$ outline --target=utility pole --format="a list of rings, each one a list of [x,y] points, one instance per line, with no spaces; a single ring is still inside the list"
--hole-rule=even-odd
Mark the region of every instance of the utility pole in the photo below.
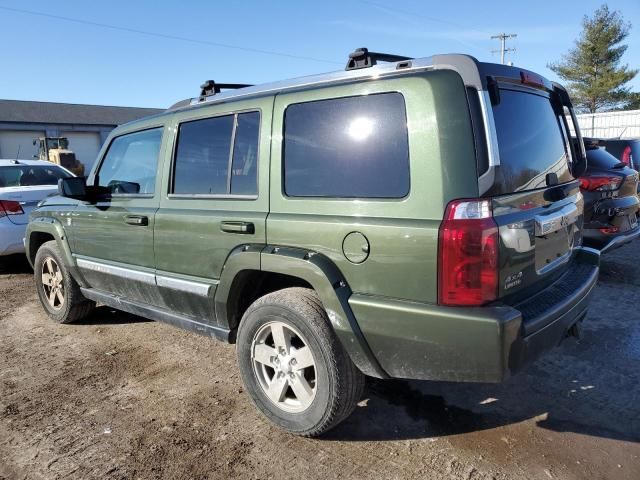
[[[510,34],[502,33],[497,35],[491,36],[491,39],[499,39],[501,43],[501,47],[500,50],[493,50],[492,53],[501,52],[501,63],[505,65],[505,53],[511,52],[515,52],[515,48],[506,48],[506,39],[513,38],[517,37],[517,34]]]

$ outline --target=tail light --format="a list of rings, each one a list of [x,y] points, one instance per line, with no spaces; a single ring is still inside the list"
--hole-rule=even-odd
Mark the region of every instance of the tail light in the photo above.
[[[438,273],[438,303],[442,305],[455,306],[479,306],[497,299],[498,281],[498,259],[499,245],[498,228],[493,218],[489,200],[456,200],[448,204],[439,232]]]
[[[18,215],[25,214],[19,202],[15,201],[7,200],[0,200],[0,218],[9,215]]]
[[[613,177],[601,176],[592,176],[590,177],[581,177],[580,180],[581,189],[589,191],[608,191],[617,190],[620,186],[623,180],[623,177],[617,176]]]
[[[613,226],[609,227],[599,228],[599,231],[604,234],[614,234],[619,232],[620,231],[619,227],[615,226]]]
[[[631,146],[627,145],[622,154],[621,161],[631,168],[633,168],[631,154]]]

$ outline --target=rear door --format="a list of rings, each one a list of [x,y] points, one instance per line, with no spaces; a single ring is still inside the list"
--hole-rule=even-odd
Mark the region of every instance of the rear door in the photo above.
[[[572,153],[562,107],[551,91],[543,88],[535,88],[512,82],[493,84],[491,108],[497,141],[499,160],[493,183],[486,195],[492,197],[494,218],[499,227],[501,243],[500,256],[500,275],[498,296],[508,302],[516,302],[525,298],[545,284],[551,283],[568,269],[574,248],[581,244],[581,232],[583,220],[583,201],[578,182],[574,180],[570,170]]]
[[[214,105],[199,109],[176,113],[173,118],[173,130],[175,134],[171,155],[170,169],[165,174],[163,192],[155,224],[155,247],[158,287],[164,306],[172,311],[203,321],[211,321],[215,318],[213,298],[226,260],[232,251],[245,245],[262,246],[266,243],[266,219],[269,207],[268,183],[269,147],[273,96],[232,104]],[[261,268],[257,262],[254,268]]]

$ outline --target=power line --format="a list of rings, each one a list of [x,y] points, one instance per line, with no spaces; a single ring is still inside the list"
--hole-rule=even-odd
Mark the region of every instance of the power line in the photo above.
[[[223,48],[232,49],[249,52],[267,55],[278,56],[293,59],[304,60],[337,65],[342,63],[329,60],[268,50],[240,46],[223,43],[197,39],[143,30],[81,19],[46,13],[22,9],[0,6],[0,10],[15,12],[24,14],[49,18],[115,30],[166,39],[193,43]]]
[[[503,33],[491,36],[491,39],[499,39],[501,43],[501,48],[498,50],[492,50],[492,53],[496,53],[501,52],[501,63],[504,64],[505,62],[505,53],[514,52],[517,50],[514,48],[506,48],[506,39],[513,38],[517,37],[517,34],[510,34]]]
[[[439,23],[474,32],[484,35],[490,35],[490,33],[486,31],[480,30],[472,26],[467,25],[435,17],[399,9],[394,6],[394,7],[368,0],[359,0],[361,3],[370,5],[391,12],[411,17],[421,18],[435,23]],[[478,51],[485,51],[474,44],[454,36],[451,39],[456,42]]]
[[[488,32],[480,30],[472,26],[467,25],[431,16],[416,13],[398,9],[394,7],[368,0],[360,0],[361,3],[363,3],[375,6],[406,15],[411,16],[422,18],[433,22],[445,24],[459,28],[471,30],[484,34],[489,34]]]

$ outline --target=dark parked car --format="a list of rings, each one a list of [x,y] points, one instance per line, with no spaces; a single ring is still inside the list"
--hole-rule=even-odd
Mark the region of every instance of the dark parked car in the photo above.
[[[625,164],[630,167],[638,170],[640,166],[640,139],[605,139],[603,142],[606,151]]]
[[[584,138],[587,155],[588,167],[586,172],[580,179],[582,192],[585,200],[584,215],[584,228],[583,237],[585,245],[599,249],[604,252],[627,243],[640,236],[640,229],[638,225],[637,215],[640,202],[637,195],[638,181],[638,172],[632,169],[609,153],[603,147],[604,141],[596,139]]]

